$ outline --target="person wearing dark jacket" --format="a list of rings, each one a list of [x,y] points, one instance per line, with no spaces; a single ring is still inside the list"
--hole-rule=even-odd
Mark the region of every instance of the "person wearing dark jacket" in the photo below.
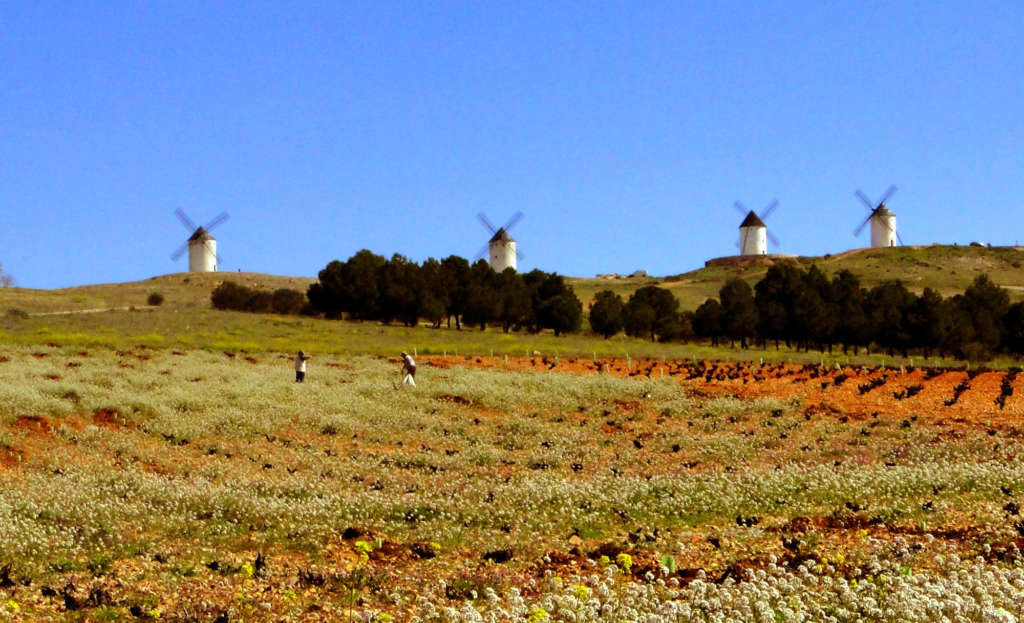
[[[295,382],[303,383],[306,373],[306,361],[310,359],[310,357],[306,355],[300,349],[295,358],[294,364],[296,375]]]

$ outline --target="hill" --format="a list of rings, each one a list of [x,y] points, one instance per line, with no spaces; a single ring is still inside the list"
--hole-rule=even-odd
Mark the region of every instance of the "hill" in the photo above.
[[[1024,299],[1024,247],[997,247],[933,245],[874,249],[857,249],[834,255],[796,258],[796,262],[805,268],[813,265],[830,275],[846,269],[858,276],[864,286],[871,287],[888,280],[899,279],[910,289],[918,293],[926,287],[931,287],[947,297],[963,291],[976,276],[985,273],[996,283],[1009,290],[1012,300]],[[625,298],[639,287],[655,285],[671,290],[680,301],[682,309],[694,309],[709,297],[715,296],[726,280],[737,276],[753,284],[763,277],[772,263],[771,259],[755,258],[739,265],[707,267],[674,276],[618,279],[574,278],[569,280],[586,307],[597,292],[610,288]]]
[[[313,277],[285,277],[254,273],[176,273],[135,282],[83,286],[52,290],[0,288],[0,342],[27,344],[58,344],[70,348],[100,346],[122,349],[138,345],[176,349],[201,348],[227,352],[256,351],[290,352],[298,349],[337,353],[394,354],[403,349],[422,353],[442,353],[522,355],[537,352],[591,357],[608,356],[732,359],[759,358],[815,362],[828,358],[819,354],[787,351],[742,351],[697,344],[657,344],[619,334],[608,341],[583,333],[557,338],[547,332],[536,335],[524,333],[504,334],[498,329],[461,331],[382,325],[376,322],[338,322],[305,317],[211,311],[210,292],[228,278],[250,288],[269,290],[285,287],[305,291]],[[857,250],[830,256],[795,259],[801,266],[815,265],[830,274],[847,269],[858,275],[867,287],[898,277],[918,292],[929,286],[948,296],[961,292],[978,274],[987,273],[995,282],[1009,290],[1013,300],[1024,298],[1024,252],[1016,248],[930,246]],[[715,296],[726,279],[737,276],[754,283],[766,274],[771,258],[760,258],[741,265],[712,266],[674,276],[624,279],[569,278],[585,307],[600,290],[611,289],[626,297],[642,285],[657,285],[670,289],[680,300],[682,309],[694,309],[709,296]],[[160,307],[148,307],[146,300],[153,292],[165,297]],[[867,356],[857,360],[879,363]]]
[[[1024,247],[997,247],[932,245],[883,249],[857,249],[834,255],[792,259],[805,268],[814,265],[830,275],[846,269],[857,275],[867,288],[892,279],[900,279],[915,293],[931,287],[947,297],[963,291],[977,275],[985,273],[996,283],[1007,289],[1014,300],[1024,299]],[[135,282],[89,285],[50,290],[11,288],[0,289],[0,310],[18,309],[31,314],[74,312],[107,309],[143,308],[150,293],[156,292],[164,295],[164,309],[209,308],[210,292],[226,279],[248,287],[267,290],[290,288],[304,292],[316,278],[279,276],[257,273],[173,273]],[[715,296],[726,280],[737,276],[753,284],[764,276],[773,259],[754,258],[736,265],[712,266],[665,277],[611,278],[568,277],[585,308],[598,292],[609,288],[626,298],[638,288],[654,284],[669,289],[680,299],[682,309],[694,309],[710,296]]]
[[[256,273],[176,273],[158,276],[142,281],[79,286],[59,289],[45,290],[21,288],[7,288],[0,290],[0,310],[16,309],[31,314],[57,313],[136,308],[145,307],[150,293],[160,293],[164,298],[163,307],[171,309],[200,308],[209,308],[211,291],[227,279],[248,287],[265,290],[274,290],[280,288],[292,288],[304,292],[315,278],[278,276]]]

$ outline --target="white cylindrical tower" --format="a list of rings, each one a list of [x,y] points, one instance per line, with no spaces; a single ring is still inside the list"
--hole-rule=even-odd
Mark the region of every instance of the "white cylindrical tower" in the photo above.
[[[189,261],[189,272],[215,272],[217,268],[216,241],[204,228],[200,227],[196,231],[189,239],[188,243]]]
[[[751,210],[739,227],[740,237],[740,255],[767,255],[767,231],[766,226],[762,220]]]
[[[500,229],[489,242],[488,246],[489,252],[489,263],[492,269],[499,274],[507,268],[517,269],[517,264],[516,243],[507,233],[504,229]]]
[[[882,203],[874,212],[870,218],[871,230],[871,248],[886,247],[893,247],[897,245],[896,224],[896,216]]]

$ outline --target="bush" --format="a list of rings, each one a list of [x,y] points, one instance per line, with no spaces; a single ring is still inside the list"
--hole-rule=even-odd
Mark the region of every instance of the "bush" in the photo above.
[[[272,311],[273,307],[273,296],[270,292],[249,290],[250,294],[249,298],[244,308],[247,311],[259,313],[266,313]]]
[[[248,308],[249,301],[253,293],[250,289],[230,281],[225,281],[214,289],[211,295],[211,304],[215,309],[224,310],[244,310]]]
[[[272,296],[272,308],[275,313],[285,315],[300,313],[307,302],[305,294],[297,290],[285,288],[275,290]]]
[[[157,292],[152,292],[147,298],[147,304],[153,306],[161,306],[165,299],[162,294]]]

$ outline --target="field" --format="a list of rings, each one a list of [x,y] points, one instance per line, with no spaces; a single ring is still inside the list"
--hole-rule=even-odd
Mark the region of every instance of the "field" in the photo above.
[[[1014,621],[1024,615],[1024,547],[1023,375],[1002,371],[740,362],[696,362],[692,359],[459,355],[421,356],[417,388],[400,388],[397,358],[316,353],[306,384],[295,384],[288,354],[167,346],[7,344],[0,351],[0,606],[5,620],[331,621],[335,620],[694,621]]]
[[[166,275],[145,281],[54,290],[0,289],[0,439],[0,621],[408,621],[1016,621],[1024,617],[1024,423],[1024,379],[1010,359],[991,362],[992,370],[939,359],[729,349],[577,334],[564,337],[405,327],[209,310],[209,292],[226,277],[256,288],[305,288],[310,279],[243,274]],[[929,247],[857,252],[809,260],[829,272],[850,267],[868,284],[899,274],[917,290],[929,284],[949,295],[986,271],[1017,298],[1024,289],[1017,249]],[[734,274],[756,281],[765,267],[703,269],[663,280],[572,280],[584,301],[608,286],[624,294],[653,282],[671,289],[692,309]],[[399,350],[414,352],[420,364],[417,388],[399,388]],[[294,384],[290,358],[299,348],[313,354],[307,383]],[[166,297],[159,308],[144,305],[152,291]]]

